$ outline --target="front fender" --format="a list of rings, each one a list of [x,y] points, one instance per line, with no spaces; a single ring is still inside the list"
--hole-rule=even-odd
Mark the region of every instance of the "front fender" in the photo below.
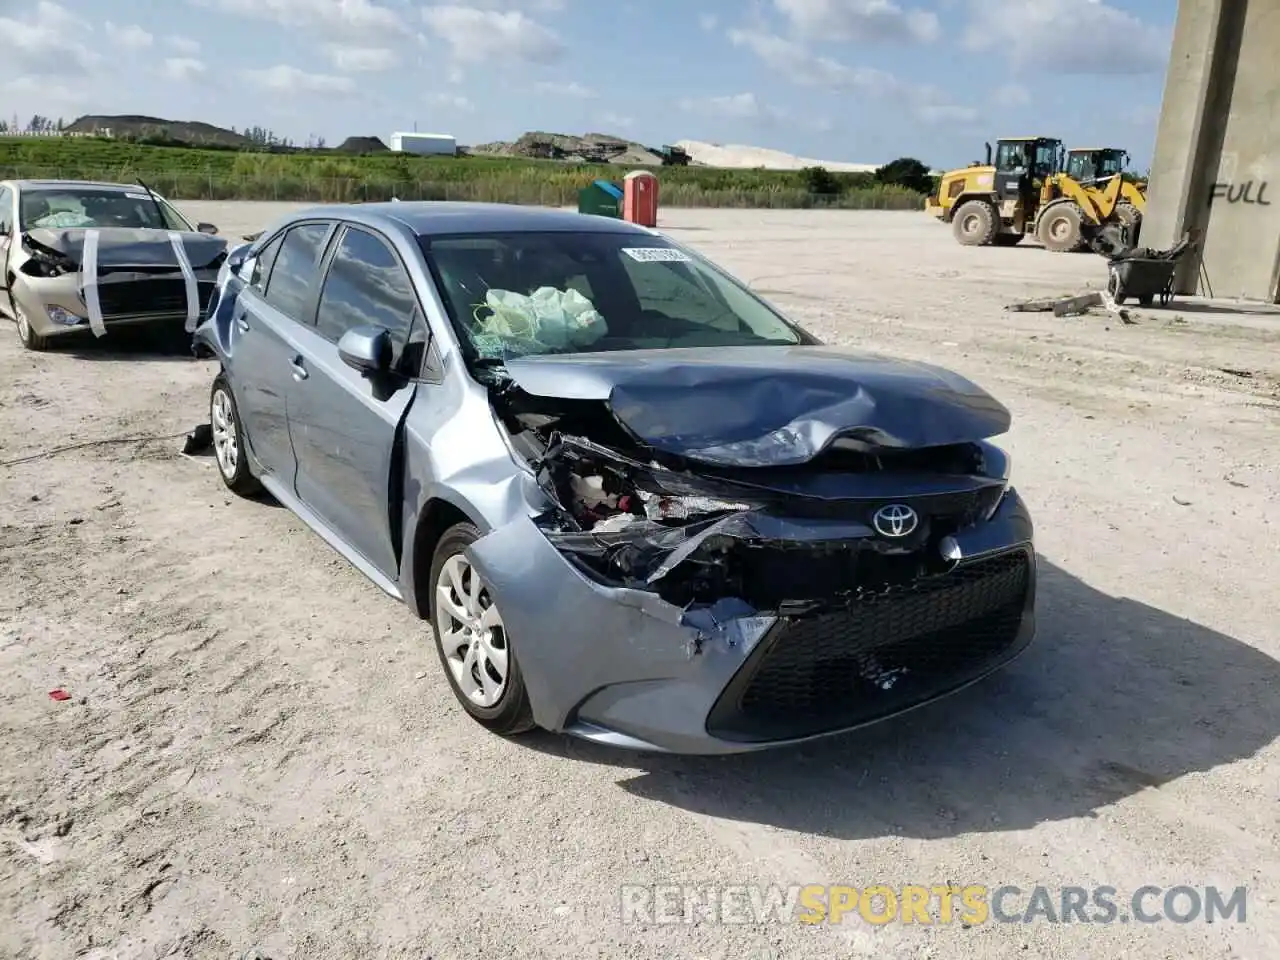
[[[217,359],[224,364],[231,354],[233,339],[232,330],[240,292],[243,288],[243,282],[232,273],[216,286],[205,319],[192,333],[192,350],[199,359]]]

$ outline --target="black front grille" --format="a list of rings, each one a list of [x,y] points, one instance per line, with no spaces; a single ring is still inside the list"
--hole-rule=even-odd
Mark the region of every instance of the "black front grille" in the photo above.
[[[732,740],[787,739],[858,725],[943,694],[989,671],[1016,652],[1028,592],[1032,587],[1032,558],[1020,550],[959,566],[947,575],[924,578],[862,597],[842,611],[780,622],[765,638],[721,696],[708,721],[708,732]]]
[[[158,313],[185,313],[187,308],[186,283],[180,278],[158,278],[154,279],[104,282],[98,287],[99,304],[104,317],[123,316]],[[201,316],[207,307],[214,289],[214,282],[201,282],[197,284]]]
[[[874,514],[880,507],[894,503],[901,503],[912,507],[927,522],[946,524],[951,529],[960,529],[973,523],[988,514],[1004,493],[1004,487],[996,482],[976,490],[891,498],[846,499],[790,498],[786,505],[786,517],[798,519],[848,519],[870,524]]]

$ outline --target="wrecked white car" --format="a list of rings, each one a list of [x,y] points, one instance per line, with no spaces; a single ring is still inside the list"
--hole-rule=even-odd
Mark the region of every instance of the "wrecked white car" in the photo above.
[[[210,223],[194,226],[166,201],[142,185],[29,180],[0,182],[0,313],[15,321],[21,342],[30,350],[45,350],[58,338],[89,331],[99,338],[118,325],[151,324],[193,331],[203,318],[220,268],[226,259],[227,245]]]
[[[197,351],[222,363],[211,390],[210,413],[217,465],[227,487],[247,495],[264,486],[382,588],[431,620],[440,661],[459,703],[482,725],[507,736],[538,726],[632,749],[724,754],[795,742],[857,727],[955,691],[1004,665],[1026,647],[1034,633],[1035,559],[1029,513],[1009,482],[1009,459],[988,439],[1008,430],[1009,412],[979,387],[945,370],[822,345],[713,264],[655,232],[611,219],[505,205],[394,203],[313,208],[295,213],[233,253],[212,316],[196,332]]]

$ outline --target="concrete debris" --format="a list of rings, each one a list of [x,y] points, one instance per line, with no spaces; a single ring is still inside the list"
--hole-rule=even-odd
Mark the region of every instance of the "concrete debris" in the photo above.
[[[1055,317],[1068,317],[1088,314],[1093,307],[1101,306],[1127,324],[1135,324],[1128,311],[1116,304],[1113,298],[1102,292],[1095,291],[1084,295],[1033,300],[1006,305],[1005,310],[1012,312],[1052,312]]]
[[[1103,305],[1103,296],[1098,292],[1093,292],[1088,294],[1064,299],[1054,304],[1053,311],[1055,317],[1063,317],[1088,313],[1089,307]]]

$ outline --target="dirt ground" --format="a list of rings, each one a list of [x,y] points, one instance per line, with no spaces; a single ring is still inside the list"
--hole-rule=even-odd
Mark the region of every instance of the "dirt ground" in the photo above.
[[[424,625],[374,587],[284,509],[227,496],[210,460],[181,457],[177,436],[205,419],[210,365],[101,341],[44,355],[24,354],[12,329],[0,332],[0,957],[24,958],[237,957],[254,947],[269,958],[908,958],[1267,958],[1280,956],[1280,654],[1280,319],[1191,304],[1138,312],[1132,325],[1102,314],[1066,319],[1002,311],[1009,301],[1100,287],[1106,276],[1096,256],[957,247],[944,227],[915,214],[671,210],[663,227],[711,255],[827,340],[945,364],[982,383],[1011,407],[1014,480],[1035,513],[1041,561],[1038,641],[1009,669],[951,699],[857,734],[797,750],[715,760],[634,756],[546,735],[511,743],[485,733],[454,705]],[[839,925],[622,922],[619,885],[915,884],[1116,887],[1121,901],[1141,886],[1248,887],[1245,923],[872,925],[852,915]],[[233,234],[263,227],[284,205],[188,203],[189,212]]]

